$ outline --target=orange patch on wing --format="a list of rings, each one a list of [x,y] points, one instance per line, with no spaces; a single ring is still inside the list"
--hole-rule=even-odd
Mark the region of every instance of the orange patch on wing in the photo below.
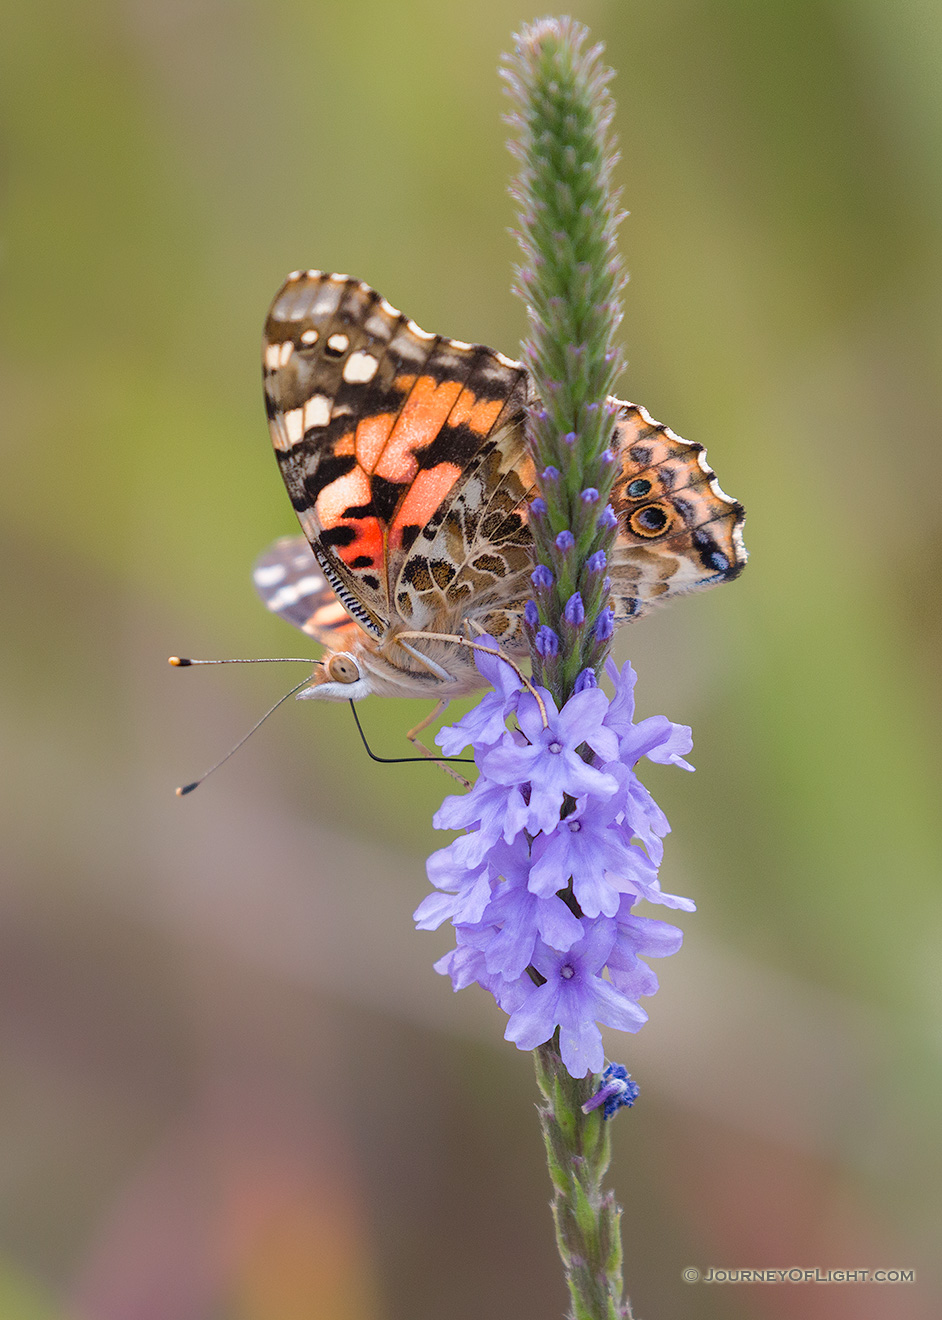
[[[486,436],[489,432],[504,405],[504,401],[500,399],[479,399],[471,389],[463,389],[448,420],[451,426],[467,425],[479,435]]]
[[[355,447],[356,455],[362,469],[368,473],[373,473],[391,433],[396,416],[390,412],[363,418],[356,427]]]
[[[452,463],[440,463],[433,468],[422,471],[413,481],[397,513],[391,530],[399,535],[394,535],[394,543],[398,545],[401,540],[401,528],[410,525],[425,526],[448,495],[461,473],[461,468]]]
[[[320,628],[325,627],[333,627],[350,622],[350,616],[340,602],[336,600],[320,607],[312,613],[306,622],[309,625]]]
[[[348,431],[333,445],[332,452],[334,456],[351,456],[355,454],[355,431]]]
[[[447,419],[462,389],[461,382],[445,381],[438,383],[430,376],[422,376],[417,381],[402,408],[374,472],[385,479],[400,484],[413,481],[419,469],[414,454],[431,444]]]
[[[384,557],[384,528],[376,517],[368,517],[343,524],[353,528],[355,535],[349,545],[336,547],[336,552],[348,567],[352,567],[353,561],[359,557],[364,556],[371,558],[374,564],[382,564]]]

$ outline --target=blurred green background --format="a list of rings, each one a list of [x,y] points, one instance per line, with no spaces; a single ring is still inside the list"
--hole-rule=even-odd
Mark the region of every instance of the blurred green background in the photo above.
[[[258,357],[264,311],[287,271],[313,265],[363,277],[425,327],[516,353],[525,317],[508,290],[514,253],[497,59],[531,9],[513,4],[297,0],[40,0],[5,6],[2,63],[3,474],[2,478],[3,884],[0,897],[0,1314],[4,1320],[544,1320],[566,1307],[552,1239],[529,1059],[501,1041],[503,1018],[478,990],[455,996],[430,965],[450,941],[410,929],[445,781],[432,767],[369,764],[344,707],[288,704],[198,795],[179,802],[171,790],[214,761],[297,676],[293,668],[171,672],[165,655],[292,655],[304,641],[260,608],[248,579],[255,553],[295,525],[266,437]],[[573,5],[615,65],[628,268],[624,394],[708,449],[724,487],[746,503],[750,568],[734,587],[686,600],[619,635],[616,652],[638,668],[640,706],[694,726],[696,776],[653,767],[646,780],[674,822],[662,882],[699,902],[641,1035],[607,1042],[643,1086],[639,1106],[615,1124],[614,1186],[624,1206],[627,1271],[637,1316],[706,1319],[930,1317],[940,1314],[940,760],[942,305],[942,9],[923,0],[603,0]],[[915,1286],[685,1286],[688,1267],[916,1268]],[[395,756],[421,705],[371,700],[361,711],[376,750]]]

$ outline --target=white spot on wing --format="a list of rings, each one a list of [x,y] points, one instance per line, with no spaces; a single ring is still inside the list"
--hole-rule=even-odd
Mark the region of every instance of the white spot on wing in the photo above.
[[[335,352],[342,353],[346,351],[349,346],[349,339],[347,335],[339,333],[335,333],[328,338],[327,343],[329,348]]]
[[[266,346],[264,354],[264,361],[265,367],[269,370],[274,370],[279,366],[280,344],[271,343]]]
[[[378,368],[378,361],[376,357],[363,351],[357,351],[352,353],[344,365],[342,374],[344,381],[351,384],[358,383],[367,383],[372,380]]]
[[[322,587],[322,578],[313,575],[304,578],[293,584],[287,584],[269,598],[266,603],[269,610],[275,612],[296,604],[303,598],[314,594]]]
[[[716,497],[725,502],[732,504],[736,502],[733,498],[727,495],[720,485],[715,475],[709,483],[710,489]]]
[[[326,427],[330,420],[331,404],[330,399],[323,395],[314,395],[304,403],[303,414],[303,432],[315,427]]]
[[[253,576],[255,584],[261,588],[267,588],[278,584],[286,575],[286,567],[282,564],[273,564],[267,566],[263,566],[256,569]]]
[[[312,345],[316,343],[319,337],[317,329],[309,328],[302,333],[300,337],[302,343],[306,345]]]
[[[295,409],[285,413],[283,417],[284,426],[289,446],[299,443],[303,436],[304,430],[304,422],[302,409]]]
[[[428,341],[434,340],[437,336],[424,330],[420,327],[411,319],[406,322],[409,330],[419,338]]]

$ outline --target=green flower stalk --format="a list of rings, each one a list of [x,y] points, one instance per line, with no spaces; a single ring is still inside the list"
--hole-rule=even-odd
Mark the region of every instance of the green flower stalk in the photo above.
[[[615,243],[620,214],[611,178],[617,156],[610,127],[615,107],[607,87],[613,73],[600,62],[600,47],[586,48],[588,31],[568,18],[542,20],[522,30],[502,72],[516,109],[508,118],[516,134],[511,146],[521,165],[511,191],[519,206],[517,235],[523,254],[514,289],[527,305],[530,332],[522,353],[542,405],[531,411],[530,437],[540,495],[531,512],[536,562],[547,570],[536,577],[536,618],[531,611],[534,675],[562,706],[584,669],[600,670],[612,631],[607,622],[608,586],[603,567],[614,538],[615,520],[607,502],[616,468],[609,447],[615,413],[607,402],[623,362],[614,337],[621,319],[619,294],[625,279]]]
[[[522,353],[541,403],[531,411],[529,437],[539,490],[529,518],[535,545],[534,598],[527,609],[535,681],[549,689],[559,707],[580,687],[593,684],[608,651],[612,630],[605,565],[615,536],[615,520],[608,499],[616,467],[609,446],[615,414],[607,402],[623,361],[614,337],[621,318],[619,295],[625,279],[615,243],[620,214],[611,176],[617,157],[611,130],[614,106],[607,86],[613,73],[600,62],[601,47],[587,47],[588,30],[568,18],[542,20],[523,28],[501,70],[516,109],[508,118],[516,135],[510,146],[521,165],[511,191],[519,207],[517,235],[523,254],[514,289],[526,302],[530,332]],[[610,1160],[609,1130],[599,1111],[583,1112],[598,1084],[595,1076],[573,1079],[562,1062],[558,1035],[533,1052],[543,1103],[540,1114],[553,1190],[552,1206],[558,1246],[570,1292],[572,1320],[623,1320],[631,1315],[630,1304],[623,1300],[619,1208],[602,1185]]]

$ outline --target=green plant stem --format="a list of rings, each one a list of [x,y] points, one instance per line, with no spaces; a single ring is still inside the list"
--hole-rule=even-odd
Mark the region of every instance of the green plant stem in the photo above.
[[[632,1320],[631,1304],[623,1298],[620,1228],[621,1211],[611,1191],[602,1186],[610,1161],[609,1129],[599,1109],[583,1115],[581,1107],[595,1089],[595,1078],[573,1079],[563,1065],[554,1040],[534,1050],[536,1074],[543,1100],[539,1110],[553,1192],[551,1204],[559,1253],[563,1262],[570,1296],[572,1320]]]

